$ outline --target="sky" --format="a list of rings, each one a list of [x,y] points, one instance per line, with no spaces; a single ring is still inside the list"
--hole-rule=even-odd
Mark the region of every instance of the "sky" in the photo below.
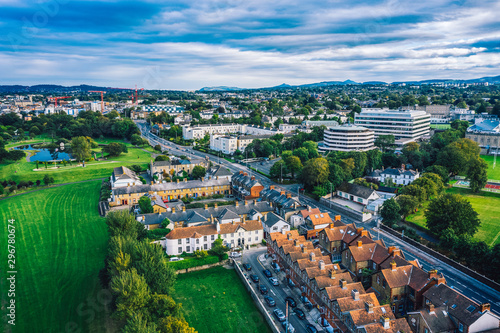
[[[70,85],[89,84],[110,87],[130,88],[136,86],[148,89],[194,90],[209,86],[233,86],[247,88],[270,87],[284,83],[293,85],[326,81],[343,81],[349,79],[357,82],[376,81],[390,82],[431,79],[465,79],[500,75],[500,1],[430,0],[347,1],[341,0],[273,0],[181,1],[171,0],[163,2],[138,0],[134,1],[38,0],[0,0],[0,84],[53,84]]]

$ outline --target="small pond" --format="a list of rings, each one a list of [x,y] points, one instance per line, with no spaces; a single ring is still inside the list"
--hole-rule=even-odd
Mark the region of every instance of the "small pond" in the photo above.
[[[73,158],[70,154],[62,151],[58,148],[37,148],[30,145],[22,146],[15,148],[16,149],[27,151],[34,150],[38,151],[33,155],[29,157],[30,162],[39,161],[48,161],[59,160],[57,161],[65,160],[69,160]]]

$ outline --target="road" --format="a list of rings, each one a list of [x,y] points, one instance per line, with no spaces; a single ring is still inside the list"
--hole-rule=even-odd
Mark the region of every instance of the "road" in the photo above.
[[[360,223],[344,216],[341,217],[344,223],[355,223],[362,226],[371,232],[377,240],[379,238],[385,242],[386,246],[396,246],[400,248],[408,261],[417,259],[425,271],[436,269],[445,276],[448,285],[473,300],[479,303],[490,303],[492,311],[500,315],[500,292],[466,275],[460,271],[421,251],[407,243],[386,233],[377,231],[375,218],[364,223]],[[161,145],[175,155],[186,155],[186,153],[203,158],[208,157],[212,162],[217,163],[218,158],[212,155],[202,153],[187,147],[181,147],[150,133],[145,123],[140,126],[143,136],[152,142]],[[242,165],[231,163],[223,159],[219,162],[233,172],[237,172],[241,170],[253,175],[265,186],[273,185],[284,188],[297,194],[300,186],[296,184],[292,185],[284,186],[275,183],[266,177],[254,172]],[[335,215],[342,215],[328,207],[300,193],[299,197],[300,201],[314,208],[319,208],[323,211],[327,211]]]
[[[267,248],[245,250],[241,262],[251,264],[252,268],[250,272],[247,272],[247,277],[251,274],[259,275],[260,283],[255,283],[249,280],[257,294],[260,295],[262,301],[265,305],[269,313],[274,320],[279,328],[283,327],[280,322],[277,321],[276,318],[272,312],[275,308],[280,308],[285,314],[285,298],[290,295],[292,295],[289,288],[283,283],[284,273],[280,273],[276,274],[270,267],[262,263],[258,258],[267,252]],[[289,321],[294,328],[296,333],[306,332],[306,324],[310,323],[314,325],[319,329],[320,327],[315,324],[311,318],[304,320],[299,319],[291,308],[289,308]],[[264,284],[268,290],[268,295],[274,299],[276,303],[276,307],[269,307],[265,301],[258,288],[259,284]],[[268,279],[263,273],[263,269],[269,269],[272,273],[274,277],[278,278],[280,285],[278,286],[272,286]],[[303,310],[307,318],[309,313],[304,307],[301,301],[294,295],[293,295],[298,307]]]

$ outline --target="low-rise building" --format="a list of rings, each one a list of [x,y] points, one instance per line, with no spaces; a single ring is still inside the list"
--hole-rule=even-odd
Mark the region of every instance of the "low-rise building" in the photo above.
[[[110,183],[112,188],[117,188],[122,187],[133,186],[143,184],[135,172],[124,166],[113,168],[113,172],[110,178]]]
[[[391,179],[393,184],[402,185],[409,185],[415,180],[419,178],[420,174],[418,171],[405,168],[404,163],[401,168],[388,168],[383,170],[379,172],[379,177],[372,177],[383,183],[387,182],[389,178]]]
[[[235,153],[235,152],[238,148],[238,138],[234,136],[227,135],[223,136],[217,135],[211,135],[210,138],[210,149],[229,155],[231,155]]]
[[[366,206],[371,202],[380,198],[380,197],[375,190],[364,186],[344,182],[344,183],[340,185],[337,189],[337,196],[346,200],[352,201]]]
[[[240,171],[233,175],[231,180],[232,190],[234,196],[242,200],[248,200],[260,197],[260,193],[265,187],[253,176],[249,176],[246,172]]]
[[[272,232],[285,232],[290,231],[290,224],[289,224],[279,216],[274,213],[270,212],[270,213],[266,214],[264,218],[261,220],[263,224],[265,235]]]
[[[149,175],[152,177],[156,175],[160,180],[166,178],[165,175],[168,177],[171,177],[180,173],[184,171],[188,174],[191,174],[194,167],[197,166],[201,166],[207,169],[209,162],[205,159],[174,159],[167,161],[150,161],[150,167],[148,171]]]
[[[487,119],[478,122],[467,129],[465,137],[477,143],[481,149],[481,154],[488,154],[492,152],[497,152],[500,145],[500,121],[492,119]]]

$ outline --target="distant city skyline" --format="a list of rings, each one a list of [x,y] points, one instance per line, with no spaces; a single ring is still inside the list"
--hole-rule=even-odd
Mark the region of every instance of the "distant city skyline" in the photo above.
[[[208,86],[232,86],[244,88],[272,87],[284,83],[292,85],[328,81],[404,81],[434,79],[467,79],[499,75],[500,62],[500,5],[499,1],[427,0],[416,2],[391,0],[387,1],[250,1],[169,1],[167,5],[149,1],[76,1],[60,0],[38,1],[0,0],[0,85],[17,84],[25,85],[46,84],[76,85],[83,84],[128,88],[137,85],[149,89],[195,90]]]

